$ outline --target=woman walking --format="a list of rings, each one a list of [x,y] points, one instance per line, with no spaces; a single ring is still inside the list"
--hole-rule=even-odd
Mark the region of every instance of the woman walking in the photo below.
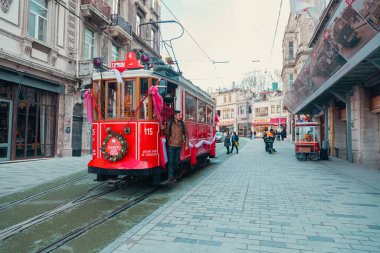
[[[224,141],[224,146],[225,146],[227,150],[227,154],[230,154],[230,149],[229,149],[231,145],[231,137],[227,131],[227,134]]]
[[[232,153],[234,149],[235,146],[237,152],[235,153],[238,153],[239,139],[238,134],[237,136],[236,131],[233,131],[233,134],[231,140],[232,145],[231,152]]]

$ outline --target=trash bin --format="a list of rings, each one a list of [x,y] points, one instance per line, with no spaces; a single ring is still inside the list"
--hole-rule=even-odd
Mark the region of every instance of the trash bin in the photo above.
[[[321,149],[320,150],[320,160],[326,160],[330,159],[328,157],[328,150],[323,148]]]
[[[339,148],[334,147],[334,156],[338,158],[339,156]]]

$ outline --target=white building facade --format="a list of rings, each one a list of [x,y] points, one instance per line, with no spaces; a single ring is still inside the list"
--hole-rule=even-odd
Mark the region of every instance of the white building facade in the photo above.
[[[247,136],[251,129],[252,107],[252,92],[243,89],[235,88],[227,91],[222,91],[211,94],[214,98],[216,103],[216,109],[219,114],[218,130],[222,132],[227,132],[235,131],[241,136]]]
[[[256,132],[256,137],[262,137],[265,132],[271,129],[281,132],[284,128],[285,132],[289,124],[288,119],[289,115],[288,111],[283,107],[283,97],[282,92],[266,91],[268,92],[260,92],[257,96],[253,98],[253,105],[252,109],[253,113],[252,120],[252,127],[254,132]]]

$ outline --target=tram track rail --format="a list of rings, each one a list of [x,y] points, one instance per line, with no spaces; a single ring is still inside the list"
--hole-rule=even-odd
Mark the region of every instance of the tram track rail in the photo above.
[[[107,183],[106,181],[89,189],[83,194],[79,196],[72,200],[66,202],[62,204],[55,208],[33,217],[19,223],[11,226],[1,231],[0,232],[0,242],[4,241],[9,238],[33,226],[43,222],[51,218],[56,215],[68,210],[92,200],[96,199],[100,197],[115,191],[119,188],[110,188],[103,192],[88,196],[91,192],[100,187],[105,185]]]
[[[47,253],[55,250],[68,242],[77,238],[81,235],[93,228],[111,219],[126,210],[134,206],[147,198],[156,192],[162,186],[158,186],[144,194],[131,200],[114,210],[109,213],[98,218],[85,225],[74,230],[60,238],[55,241],[49,245],[39,250],[35,253]]]
[[[7,204],[0,205],[0,211],[14,206],[19,204],[44,195],[56,190],[60,189],[66,186],[84,179],[85,178],[89,177],[89,175],[85,175],[85,176],[80,177],[66,182],[48,189],[38,193],[10,202],[6,203]]]

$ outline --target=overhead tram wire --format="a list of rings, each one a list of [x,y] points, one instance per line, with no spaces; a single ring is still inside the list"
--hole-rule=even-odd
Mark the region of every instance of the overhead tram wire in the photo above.
[[[281,0],[280,5],[279,11],[278,15],[277,22],[274,35],[271,49],[270,54],[269,62],[271,59],[273,50],[276,36],[278,28],[279,21],[281,13],[282,6],[283,0]]]
[[[221,76],[220,76],[218,71],[215,65],[216,62],[213,60],[212,59],[199,44],[189,32],[185,27],[181,24],[184,30],[189,36],[191,39],[201,51],[207,58],[213,66],[217,75],[218,79],[221,79]],[[179,20],[169,8],[164,2],[165,1],[161,0],[161,2],[173,17],[180,23],[182,23]]]

